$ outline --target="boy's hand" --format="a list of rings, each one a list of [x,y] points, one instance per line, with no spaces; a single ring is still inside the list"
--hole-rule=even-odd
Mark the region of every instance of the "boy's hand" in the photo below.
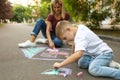
[[[53,68],[60,68],[61,66],[61,64],[57,62],[55,64],[54,62]]]

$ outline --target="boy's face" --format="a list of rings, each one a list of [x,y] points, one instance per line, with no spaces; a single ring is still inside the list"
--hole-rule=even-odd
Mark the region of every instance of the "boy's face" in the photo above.
[[[74,33],[75,32],[71,31],[71,29],[68,29],[63,33],[64,34],[59,37],[63,40],[69,41],[73,41],[74,39]]]

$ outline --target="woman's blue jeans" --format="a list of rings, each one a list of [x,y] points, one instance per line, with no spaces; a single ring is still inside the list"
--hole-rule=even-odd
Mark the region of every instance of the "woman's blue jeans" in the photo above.
[[[101,54],[94,59],[89,63],[89,67],[88,66],[89,72],[89,73],[95,76],[111,77],[115,79],[120,80],[120,69],[116,69],[116,68],[109,67],[109,63],[110,63],[112,59],[113,61],[113,53],[111,52],[109,53],[105,53]],[[82,58],[82,60],[80,61],[82,61],[86,60],[86,59]],[[89,59],[90,60],[89,56],[87,59],[88,59],[87,61],[90,62],[88,61]],[[79,62],[80,60],[78,61],[79,65],[81,63]]]
[[[31,35],[35,35],[37,37],[41,29],[42,35],[46,38],[47,38],[46,35],[46,24],[44,20],[42,19],[38,19],[34,28],[31,34]],[[56,47],[61,47],[63,45],[63,41],[59,39],[58,38],[54,32],[50,32],[51,38],[53,41]]]

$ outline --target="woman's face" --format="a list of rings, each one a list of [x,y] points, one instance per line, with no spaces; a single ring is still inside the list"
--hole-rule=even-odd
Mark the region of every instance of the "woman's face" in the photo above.
[[[60,14],[61,12],[61,5],[58,3],[57,3],[53,5],[53,9],[55,13],[56,14]]]

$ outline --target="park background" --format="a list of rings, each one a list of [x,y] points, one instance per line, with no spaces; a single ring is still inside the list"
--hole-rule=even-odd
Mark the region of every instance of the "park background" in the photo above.
[[[67,12],[70,14],[71,18],[71,22],[76,23],[82,23],[86,25],[90,28],[93,29],[94,32],[98,34],[103,34],[118,37],[120,37],[120,30],[119,32],[120,26],[120,4],[119,6],[120,2],[119,0],[63,0],[63,1],[65,5],[66,12]],[[37,19],[41,18],[46,19],[46,18],[50,11],[50,2],[51,0],[16,0],[0,0],[0,25],[4,23],[27,23],[30,25],[34,26],[35,23]]]
[[[60,76],[53,76],[41,75],[40,73],[45,70],[48,69],[52,68],[52,66],[55,61],[54,61],[32,60],[25,57],[20,49],[17,44],[26,40],[30,38],[30,33],[34,27],[35,22],[38,18],[42,18],[45,19],[50,11],[49,7],[50,5],[50,0],[24,0],[24,3],[29,2],[24,5],[22,3],[23,0],[13,0],[16,2],[10,2],[10,0],[0,0],[0,35],[1,33],[0,40],[0,80],[112,80],[114,79],[102,77],[94,77],[88,73],[89,72],[85,69],[81,69],[77,67],[77,63],[76,62],[70,65],[64,67],[71,68],[73,71],[72,75],[69,76],[65,78]],[[120,63],[120,48],[119,50],[120,44],[120,32],[119,28],[120,22],[119,24],[120,18],[120,1],[118,0],[63,0],[65,4],[65,8],[68,13],[70,13],[71,18],[71,22],[76,23],[83,23],[93,30],[95,32],[113,49],[115,56],[114,60]],[[83,79],[81,77],[77,77],[76,74],[80,71],[81,71],[85,74],[83,74]],[[43,47],[48,45],[42,44],[37,44],[37,47]],[[65,45],[64,44],[63,48],[71,48],[71,46]],[[37,38],[42,37],[41,33]]]

